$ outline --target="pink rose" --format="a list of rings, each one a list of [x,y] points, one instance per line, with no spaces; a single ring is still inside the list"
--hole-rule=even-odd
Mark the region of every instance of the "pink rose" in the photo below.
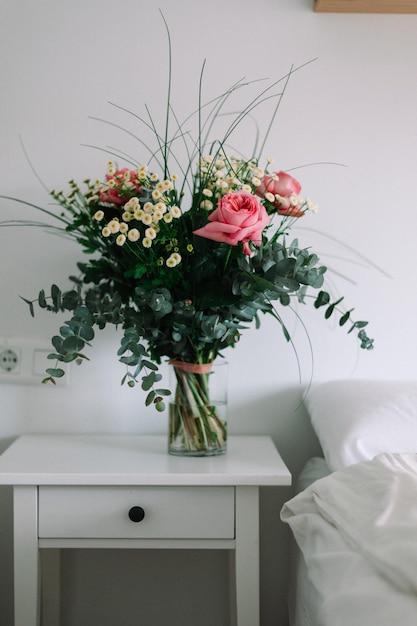
[[[241,241],[244,245],[244,253],[250,256],[251,252],[247,242],[251,241],[257,245],[260,245],[262,240],[262,232],[269,222],[269,217],[265,209],[257,198],[248,192],[242,191],[237,191],[226,195],[219,199],[217,208],[208,217],[209,223],[194,232],[194,234],[219,242],[226,243],[235,246]]]
[[[137,179],[136,171],[125,168],[117,170],[112,174],[106,174],[106,181],[112,181],[112,186],[107,186],[100,189],[100,201],[119,205],[123,205],[135,193],[139,193],[143,190]]]
[[[256,189],[256,194],[261,197],[265,197],[265,193],[271,193],[275,196],[278,195],[287,200],[292,196],[297,196],[301,190],[301,185],[295,178],[283,171],[275,172],[273,176],[269,175],[264,176],[261,183]],[[278,214],[286,216],[300,217],[304,214],[299,205],[292,205],[287,202],[282,202],[277,198],[273,203],[277,210]]]

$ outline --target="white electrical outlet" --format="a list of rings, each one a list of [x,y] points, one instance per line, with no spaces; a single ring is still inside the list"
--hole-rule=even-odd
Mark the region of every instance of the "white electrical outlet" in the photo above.
[[[39,384],[47,376],[46,369],[55,366],[55,361],[47,358],[49,353],[53,352],[53,347],[50,342],[37,339],[9,338],[4,339],[0,338],[0,383]],[[56,383],[61,386],[68,384],[69,371],[67,367],[66,375],[61,379],[57,379]]]
[[[20,370],[21,360],[21,353],[19,349],[14,347],[10,348],[4,347],[0,351],[0,370],[10,375],[15,375],[19,374]]]

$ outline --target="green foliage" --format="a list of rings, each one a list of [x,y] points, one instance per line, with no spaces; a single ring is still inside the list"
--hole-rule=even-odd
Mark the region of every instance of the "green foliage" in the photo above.
[[[141,380],[141,388],[147,393],[146,406],[153,404],[157,410],[163,410],[163,399],[170,391],[158,386],[161,378],[157,368],[163,357],[193,362],[209,362],[229,347],[234,347],[240,339],[241,332],[253,321],[259,328],[259,313],[276,315],[273,302],[278,301],[281,306],[289,306],[294,297],[303,304],[308,289],[319,290],[313,300],[315,308],[325,308],[325,319],[338,313],[342,298],[332,302],[328,292],[321,290],[326,270],[319,262],[318,256],[298,247],[296,239],[287,247],[284,242],[265,243],[250,256],[237,255],[234,250],[226,273],[221,274],[213,263],[201,263],[201,256],[188,258],[183,272],[192,277],[188,292],[184,287],[182,275],[178,277],[179,298],[171,281],[171,289],[152,285],[153,281],[144,282],[130,275],[125,280],[122,291],[131,296],[123,298],[117,281],[108,276],[108,259],[94,260],[79,265],[83,273],[81,279],[77,279],[73,289],[64,292],[53,284],[47,297],[42,289],[37,300],[39,307],[52,312],[67,311],[73,313],[52,339],[54,350],[48,357],[63,363],[80,362],[88,358],[85,354],[86,346],[90,347],[95,335],[95,326],[102,330],[108,323],[124,328],[117,357],[127,367],[121,383],[133,387]],[[356,330],[362,349],[372,349],[373,343],[364,330],[367,322],[351,320],[352,310],[340,312],[339,326],[350,323],[348,334]],[[51,382],[64,375],[64,369],[48,368],[46,382]],[[213,243],[207,241],[204,259],[212,259]],[[218,244],[218,258],[223,259],[226,245]],[[33,314],[35,301],[24,299]],[[283,327],[285,338],[291,340],[288,331]],[[209,281],[215,277],[212,288]]]

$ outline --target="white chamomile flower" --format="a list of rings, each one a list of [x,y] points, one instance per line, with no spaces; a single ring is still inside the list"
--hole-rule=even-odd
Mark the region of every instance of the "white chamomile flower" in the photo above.
[[[146,202],[143,206],[143,210],[147,213],[152,213],[154,208],[154,207],[153,203],[149,202]]]
[[[122,215],[122,218],[124,222],[128,222],[132,220],[134,216],[133,215],[130,211],[124,211]]]
[[[154,173],[153,172],[150,176],[150,180],[153,182],[157,182],[159,179],[159,178],[158,174]]]
[[[140,237],[140,233],[138,229],[134,228],[133,228],[129,230],[127,236],[129,240],[129,241],[133,242],[138,241]]]
[[[98,210],[93,216],[95,220],[100,221],[104,218],[104,212],[102,210]]]
[[[250,185],[246,184],[245,183],[242,187],[242,190],[246,192],[251,193],[252,189]]]
[[[173,218],[179,218],[181,215],[181,211],[179,207],[177,206],[172,206],[170,209],[170,214],[171,214]]]
[[[134,215],[134,219],[141,221],[144,214],[144,211],[140,208],[139,208],[135,210]]]
[[[289,208],[290,204],[290,200],[287,198],[283,197],[278,194],[275,195],[276,200],[280,203],[282,207],[287,208]]]
[[[265,199],[271,203],[275,201],[275,197],[273,193],[269,192],[268,192],[264,194]]]
[[[153,222],[156,224],[163,218],[164,214],[162,211],[156,210],[153,213]]]
[[[118,220],[114,219],[108,223],[109,230],[110,228],[111,233],[116,234],[120,229],[120,224]]]
[[[209,197],[209,198],[213,196],[213,192],[209,189],[203,189],[202,193],[205,197]]]
[[[216,178],[221,179],[219,178],[224,178],[225,176],[225,175],[224,171],[220,170],[217,170],[214,174]]]
[[[152,227],[150,227],[145,230],[145,237],[151,239],[151,240],[155,239],[156,235],[157,235],[156,230]]]
[[[173,221],[173,217],[171,213],[165,213],[163,216],[163,218],[164,222],[169,223]]]
[[[318,212],[318,205],[314,203],[311,199],[307,198],[306,201],[306,206],[309,211],[316,213]]]
[[[127,233],[127,232],[129,228],[127,224],[128,223],[121,223],[120,225],[120,229],[119,227],[120,233],[124,234]]]
[[[264,170],[261,168],[257,168],[259,167],[255,168],[254,168],[252,172],[253,176],[257,177],[258,178],[262,178],[264,175]]]
[[[176,264],[179,264],[181,262],[182,258],[180,254],[176,252],[175,252],[171,254],[171,258],[175,261]]]
[[[200,204],[200,208],[204,209],[208,211],[212,210],[214,205],[213,204],[210,200],[205,200]]]
[[[109,227],[107,226],[106,226],[102,229],[102,233],[103,237],[109,237],[111,235],[111,231]]]
[[[152,245],[152,240],[146,237],[142,240],[142,245],[146,248],[150,248]]]
[[[165,203],[163,202],[159,202],[154,205],[154,210],[162,213],[163,214],[167,211],[167,207]]]
[[[300,200],[297,196],[293,195],[289,198],[289,200],[291,205],[294,206],[298,206],[300,204]]]
[[[258,187],[261,183],[261,181],[258,177],[254,176],[253,176],[251,180],[251,182],[254,187]]]
[[[151,194],[154,201],[155,200],[159,200],[162,196],[162,194],[158,189],[154,189]]]
[[[123,246],[126,240],[126,236],[124,234],[120,234],[117,238],[116,240],[116,244],[119,246]]]
[[[134,211],[139,205],[139,201],[137,197],[133,197],[129,199],[124,206],[125,210],[130,211]]]
[[[148,213],[144,213],[142,216],[141,220],[143,224],[149,226],[152,224],[153,220],[152,215]]]

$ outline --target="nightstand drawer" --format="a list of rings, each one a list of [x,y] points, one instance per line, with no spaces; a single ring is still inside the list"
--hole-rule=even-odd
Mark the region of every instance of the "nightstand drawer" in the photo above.
[[[141,487],[111,486],[107,487],[95,486],[39,486],[39,538],[136,538],[157,539],[161,538],[174,539],[234,539],[235,509],[234,487]]]

